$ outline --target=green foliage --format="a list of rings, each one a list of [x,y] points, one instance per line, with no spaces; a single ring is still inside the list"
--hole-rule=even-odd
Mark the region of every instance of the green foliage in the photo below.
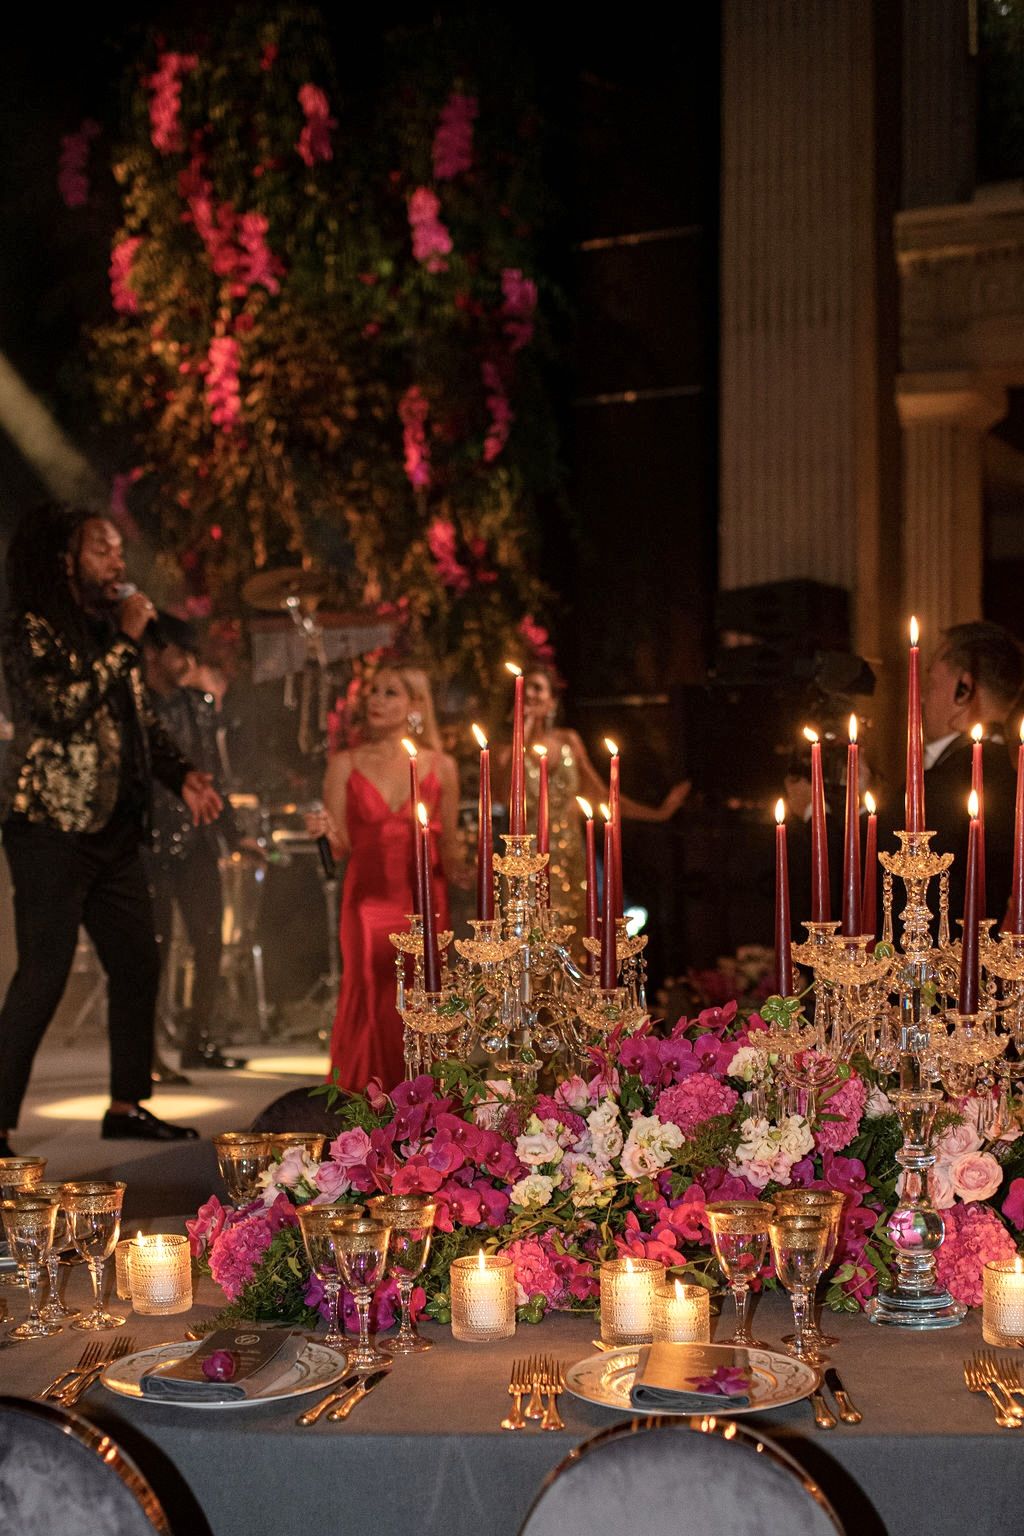
[[[218,1321],[227,1324],[243,1320],[273,1319],[287,1325],[312,1328],[318,1317],[317,1312],[304,1304],[303,1296],[309,1273],[301,1236],[296,1227],[283,1227],[275,1236],[263,1260],[238,1298],[221,1313]]]

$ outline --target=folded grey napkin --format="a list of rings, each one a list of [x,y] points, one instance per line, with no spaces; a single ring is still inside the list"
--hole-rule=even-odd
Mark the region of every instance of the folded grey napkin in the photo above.
[[[647,1411],[722,1412],[749,1405],[751,1377],[747,1357],[743,1351],[729,1351],[698,1344],[674,1343],[655,1343],[640,1350],[630,1398],[631,1406]]]
[[[221,1329],[210,1335],[192,1352],[177,1359],[160,1363],[141,1377],[140,1386],[144,1397],[171,1402],[228,1402],[256,1398],[292,1371],[306,1344],[304,1336],[287,1330],[244,1327]],[[215,1356],[220,1365],[230,1362],[230,1375],[221,1379],[212,1378],[204,1372],[203,1364]]]

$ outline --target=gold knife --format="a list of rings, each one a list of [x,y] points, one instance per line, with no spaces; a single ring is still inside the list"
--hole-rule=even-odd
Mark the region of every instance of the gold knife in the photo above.
[[[382,1381],[390,1374],[390,1365],[369,1375],[363,1380],[345,1397],[344,1401],[330,1411],[327,1416],[329,1422],[338,1422],[346,1419],[358,1402],[364,1398]]]
[[[838,1372],[833,1367],[829,1367],[824,1374],[825,1383],[835,1398],[839,1411],[839,1418],[846,1424],[856,1424],[861,1423],[864,1415],[856,1408],[845,1389]]]
[[[837,1420],[829,1408],[823,1396],[819,1390],[815,1390],[810,1395],[810,1400],[814,1414],[816,1426],[823,1430],[831,1430],[836,1426]]]
[[[359,1383],[356,1373],[349,1373],[328,1393],[320,1401],[297,1417],[296,1424],[302,1427],[307,1427],[317,1422],[327,1409],[339,1403]]]

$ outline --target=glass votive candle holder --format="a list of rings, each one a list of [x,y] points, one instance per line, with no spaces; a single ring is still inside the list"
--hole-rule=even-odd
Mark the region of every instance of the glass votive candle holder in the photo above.
[[[1014,1347],[1024,1345],[1024,1261],[1019,1254],[1014,1259],[991,1261],[985,1264],[983,1275],[982,1329],[985,1342],[1000,1347]]]
[[[653,1338],[654,1342],[710,1343],[710,1296],[705,1286],[688,1284],[677,1281],[655,1285],[653,1301]]]
[[[188,1238],[180,1235],[139,1235],[132,1243],[129,1265],[132,1306],[141,1315],[169,1315],[189,1310],[192,1304],[191,1259]]]
[[[511,1257],[501,1254],[480,1253],[456,1259],[450,1267],[451,1309],[452,1337],[465,1342],[485,1342],[513,1336],[516,1328],[514,1268]]]
[[[131,1271],[130,1267],[131,1251],[137,1239],[131,1238],[124,1238],[117,1243],[115,1251],[115,1286],[118,1299],[127,1300],[131,1299]]]
[[[619,1259],[602,1261],[600,1277],[601,1342],[615,1346],[650,1343],[653,1335],[654,1297],[655,1287],[664,1282],[665,1267],[658,1261],[627,1256]]]

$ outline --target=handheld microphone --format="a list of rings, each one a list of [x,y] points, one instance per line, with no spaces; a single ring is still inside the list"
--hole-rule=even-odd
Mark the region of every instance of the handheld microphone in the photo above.
[[[330,841],[326,835],[321,835],[317,840],[317,847],[326,880],[333,880],[336,875],[336,864],[331,849]]]
[[[147,624],[143,633],[157,648],[162,650],[166,645],[166,638],[158,617],[154,617]],[[118,585],[115,590],[115,601],[120,604],[141,591],[134,582],[126,581]]]
[[[122,603],[132,596],[137,594],[139,590],[136,584],[129,582],[123,582],[116,587],[115,592],[115,601]]]

